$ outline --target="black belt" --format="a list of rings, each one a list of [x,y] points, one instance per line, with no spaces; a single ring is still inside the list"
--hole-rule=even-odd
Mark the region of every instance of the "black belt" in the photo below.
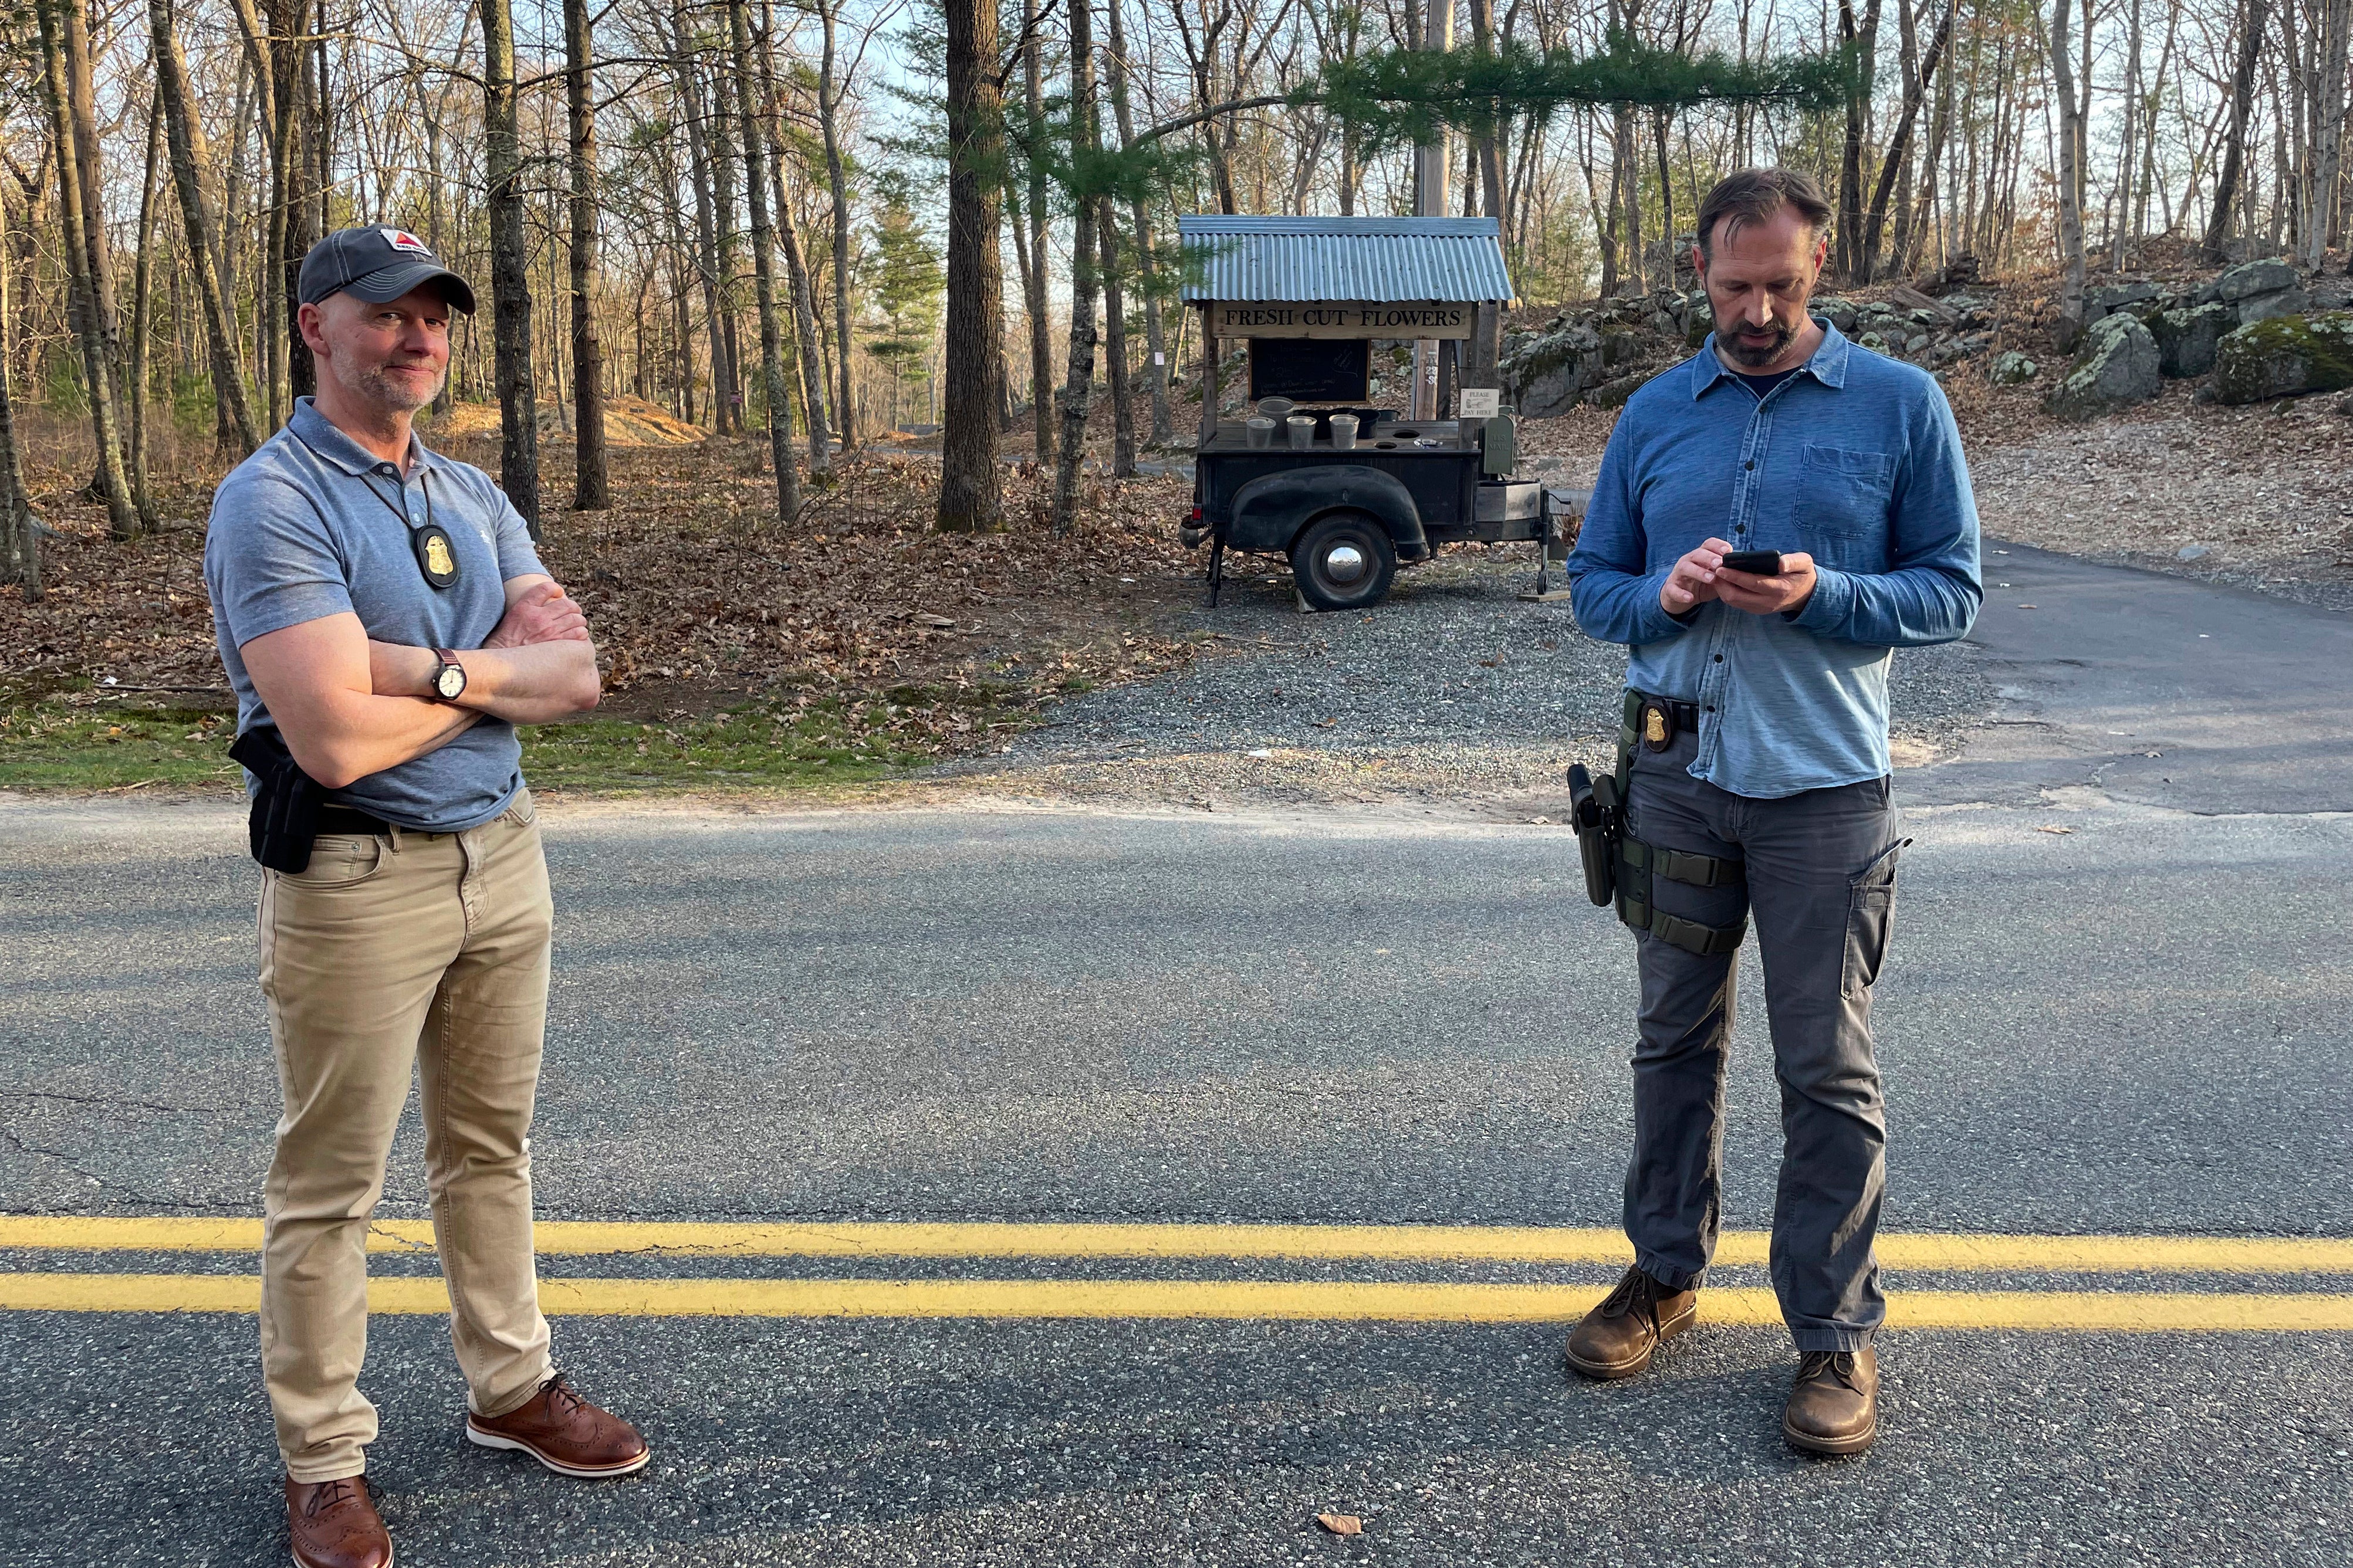
[[[1633,693],[1641,702],[1656,705],[1667,710],[1671,716],[1678,732],[1695,732],[1699,727],[1701,710],[1697,704],[1672,700],[1637,692]]]
[[[328,805],[318,808],[315,835],[365,836],[387,835],[392,831],[390,825],[367,814],[348,807]]]

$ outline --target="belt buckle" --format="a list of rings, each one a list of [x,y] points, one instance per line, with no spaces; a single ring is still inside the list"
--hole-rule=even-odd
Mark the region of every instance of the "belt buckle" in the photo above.
[[[1672,705],[1661,700],[1645,698],[1641,707],[1641,738],[1645,746],[1654,752],[1663,752],[1671,748],[1674,741],[1677,729]]]

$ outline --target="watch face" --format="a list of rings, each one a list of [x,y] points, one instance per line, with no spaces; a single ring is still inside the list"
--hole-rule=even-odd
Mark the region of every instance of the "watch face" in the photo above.
[[[453,663],[443,667],[437,674],[436,686],[440,697],[445,700],[453,700],[462,693],[466,684],[466,676],[462,668]]]

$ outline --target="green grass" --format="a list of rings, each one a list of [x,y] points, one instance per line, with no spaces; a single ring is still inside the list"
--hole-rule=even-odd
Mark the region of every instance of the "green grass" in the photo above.
[[[159,784],[176,789],[236,786],[240,773],[226,754],[234,721],[226,714],[172,709],[125,710],[93,710],[50,701],[29,701],[0,708],[0,787],[103,791]]]
[[[876,780],[923,764],[931,758],[885,732],[868,731],[851,722],[848,705],[838,699],[808,707],[751,705],[691,720],[654,723],[594,718],[565,724],[522,727],[524,772],[534,786],[600,794],[688,788],[806,788]]]
[[[807,790],[886,779],[930,763],[937,753],[920,735],[962,718],[969,734],[997,727],[1007,732],[1027,723],[1023,705],[1011,689],[943,689],[901,688],[865,697],[754,702],[704,716],[651,723],[605,718],[522,728],[524,774],[536,787],[583,794],[628,794],[686,790]],[[178,710],[92,710],[47,698],[0,705],[0,788],[100,792],[158,786],[172,790],[237,787],[240,776],[226,752],[235,725],[227,714]],[[916,719],[921,726],[894,731],[890,725]]]

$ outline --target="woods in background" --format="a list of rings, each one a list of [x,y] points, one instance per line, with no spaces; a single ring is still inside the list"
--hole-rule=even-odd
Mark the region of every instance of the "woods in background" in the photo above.
[[[1546,302],[1673,284],[1679,240],[1709,183],[1734,166],[1779,161],[1815,173],[1838,196],[1835,269],[1846,282],[1918,275],[1969,256],[1992,274],[2057,269],[2062,318],[2081,319],[2084,289],[2155,254],[2284,255],[2309,270],[2343,242],[2349,0],[1829,0],[1800,9],[1740,0],[480,0],[472,7],[398,0],[30,0],[0,11],[0,573],[37,595],[40,538],[15,435],[36,415],[87,426],[90,493],[121,539],[154,526],[151,463],[159,429],[192,435],[231,461],[278,428],[315,375],[291,315],[300,258],[322,233],[360,222],[408,227],[482,287],[482,317],[459,320],[440,420],[470,402],[499,405],[501,483],[527,519],[610,504],[603,404],[627,394],[727,438],[760,437],[785,522],[847,454],[895,427],[944,426],[938,527],[986,531],[1003,522],[997,475],[1006,431],[1028,423],[1019,449],[1056,467],[1056,522],[1068,526],[1098,401],[1110,402],[1109,472],[1174,439],[1193,325],[1174,300],[1173,216],[1188,211],[1362,215],[1444,209],[1497,217],[1522,297]],[[570,449],[569,475],[543,473],[542,435]]]

